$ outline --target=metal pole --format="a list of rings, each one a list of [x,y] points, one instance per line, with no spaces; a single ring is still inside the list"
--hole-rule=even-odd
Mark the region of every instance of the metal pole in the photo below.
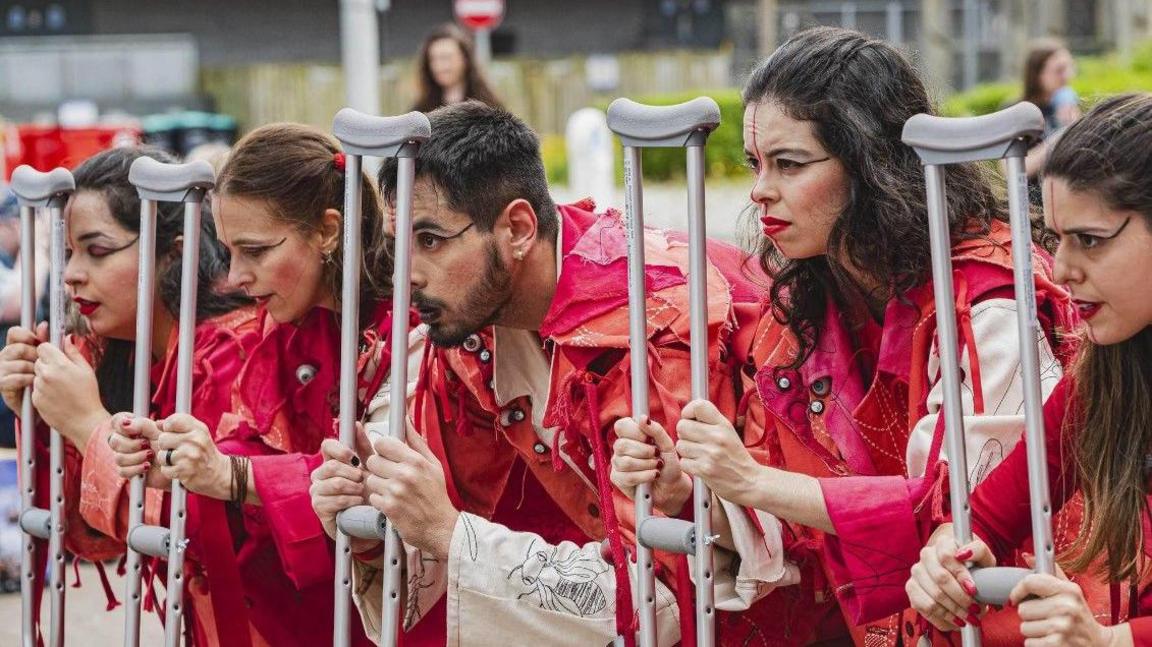
[[[404,314],[410,310],[410,272],[412,241],[412,197],[415,174],[415,159],[404,156],[397,158],[397,205],[396,210],[393,309],[391,340],[408,340],[408,322]],[[394,647],[401,628],[403,616],[400,604],[404,583],[402,565],[404,554],[402,540],[392,523],[387,521],[385,548],[383,609],[381,646]],[[392,403],[407,402],[407,354],[393,352],[391,358],[390,386]],[[406,406],[391,406],[389,413],[389,434],[395,438],[405,441],[407,425]]]
[[[62,435],[53,427],[50,436],[50,502],[51,531],[49,549],[52,556],[50,583],[52,589],[51,630],[50,645],[62,647],[64,642],[65,580],[64,538],[65,524],[63,512],[64,447]],[[49,342],[58,348],[63,348],[64,337],[65,301],[63,274],[65,263],[65,226],[62,203],[50,203],[47,209],[50,220],[50,307]]]
[[[177,376],[176,413],[191,414],[192,369],[195,333],[199,254],[199,239],[202,204],[199,200],[187,200],[184,205],[184,220]],[[187,542],[185,541],[187,492],[179,481],[173,481],[170,502],[171,531],[169,548],[165,640],[167,647],[180,647],[184,585],[183,566]]]
[[[155,200],[142,199],[140,220],[137,303],[133,393],[133,416],[142,418],[151,417],[151,356],[152,350],[155,272],[155,234],[157,207]],[[142,555],[128,542],[126,565],[126,602],[124,643],[126,647],[137,647],[139,640],[141,601]],[[129,528],[133,529],[142,525],[145,500],[144,475],[132,478],[129,495]]]
[[[630,358],[631,368],[632,417],[637,420],[649,415],[647,337],[643,200],[642,187],[642,163],[639,147],[624,146],[624,177],[629,250],[628,257]],[[639,540],[636,544],[636,555],[639,599],[637,605],[639,619],[641,647],[654,647],[656,643],[655,594],[655,575],[652,551]],[[635,515],[638,529],[643,520],[651,516],[652,504],[650,484],[640,484],[635,492]]]
[[[481,28],[474,31],[475,49],[478,64],[487,71],[486,69],[491,62],[492,55],[491,52],[491,30],[485,28]]]
[[[36,212],[33,206],[20,206],[21,228],[21,327],[33,331],[36,325],[35,316],[36,304],[35,253],[36,249],[35,224]],[[36,483],[35,410],[32,404],[32,387],[28,386],[23,391],[20,420],[21,439],[20,452],[22,478],[22,510],[29,510],[35,505]],[[33,594],[36,575],[36,538],[25,531],[22,535],[21,589],[22,593],[22,644],[26,647],[36,647],[37,642],[34,633],[35,600]]]
[[[1017,319],[1021,358],[1025,412],[1025,441],[1029,450],[1027,454],[1030,495],[1030,514],[1032,524],[1036,572],[1054,575],[1055,562],[1051,520],[1051,509],[1039,361],[1037,342],[1044,334],[1038,320],[1031,250],[1031,226],[1028,207],[1028,181],[1024,166],[1025,145],[1020,144],[1015,154],[1007,157],[1010,223],[1012,234],[1012,250],[1016,301],[1019,309]]]
[[[345,160],[345,196],[343,234],[343,263],[341,307],[341,320],[339,408],[340,412],[338,426],[340,440],[347,447],[355,448],[356,397],[359,324],[359,280],[361,269],[361,182],[355,180],[361,176],[361,156],[347,154]],[[334,645],[341,647],[350,645],[351,558],[350,537],[343,532],[338,532],[336,540],[337,562]]]
[[[979,18],[979,0],[964,0],[963,35],[964,42],[963,51],[963,85],[965,90],[974,87],[978,81],[979,56],[981,41],[979,34],[980,29]]]
[[[938,165],[925,165],[928,206],[929,233],[932,259],[932,274],[936,311],[937,335],[944,400],[943,413],[945,420],[945,444],[950,466],[949,483],[954,532],[958,544],[963,545],[971,541],[968,471],[964,439],[964,425],[961,394],[960,365],[951,258],[951,240],[945,200],[946,186],[942,167]],[[977,647],[981,644],[979,631],[972,625],[967,625],[961,629],[964,647]]]
[[[686,147],[687,165],[689,233],[690,347],[691,393],[694,400],[709,400],[707,292],[707,240],[704,193],[705,177],[705,153],[702,143]],[[712,647],[715,643],[714,576],[711,511],[712,493],[702,478],[694,478],[693,485],[694,519],[696,543],[695,559],[696,581],[696,623],[698,647]]]

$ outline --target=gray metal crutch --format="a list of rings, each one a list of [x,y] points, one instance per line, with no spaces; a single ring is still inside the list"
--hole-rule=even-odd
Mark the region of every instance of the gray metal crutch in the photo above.
[[[191,413],[192,367],[194,344],[202,204],[207,192],[214,186],[214,170],[206,161],[183,164],[165,164],[149,157],[139,157],[130,166],[129,180],[137,189],[141,202],[134,378],[133,412],[136,417],[149,417],[151,404],[152,333],[155,285],[155,242],[157,202],[182,202],[184,206],[181,287],[178,339],[176,413]],[[144,525],[144,476],[132,478],[130,486],[126,595],[125,644],[134,647],[139,643],[141,588],[141,554],[168,559],[168,574],[166,586],[165,646],[176,647],[180,644],[184,593],[184,564],[187,492],[179,481],[171,484],[170,527]]]
[[[24,388],[21,410],[21,445],[22,507],[20,525],[23,532],[22,573],[22,642],[30,647],[38,643],[34,628],[35,602],[33,587],[36,576],[36,539],[49,540],[51,604],[49,646],[60,647],[64,644],[64,617],[65,585],[63,497],[63,437],[53,428],[50,433],[50,503],[48,509],[35,507],[36,480],[35,437],[36,418],[32,402],[32,388]],[[47,211],[50,222],[50,304],[49,343],[63,347],[65,304],[63,274],[65,263],[65,227],[63,210],[69,196],[75,189],[74,177],[67,169],[58,168],[46,174],[23,164],[12,173],[11,186],[20,206],[21,230],[21,327],[35,330],[36,289],[35,282],[35,217],[37,209]]]
[[[720,109],[712,98],[701,97],[675,106],[647,106],[623,98],[613,101],[607,112],[608,127],[619,136],[624,147],[624,173],[627,215],[629,222],[629,307],[631,362],[632,417],[636,419],[649,414],[646,300],[644,265],[643,202],[641,153],[642,148],[679,147],[686,148],[688,189],[691,398],[708,399],[708,366],[706,237],[704,195],[704,149],[709,135],[720,123]],[[696,577],[696,620],[697,646],[710,647],[714,644],[715,624],[710,490],[701,479],[693,479],[693,522],[651,516],[652,499],[649,484],[638,487],[635,497],[640,631],[640,645],[648,647],[656,645],[654,565],[651,550],[657,549],[694,556]]]
[[[345,107],[334,117],[333,132],[345,151],[345,196],[343,234],[344,257],[341,309],[341,345],[339,438],[347,447],[355,447],[356,398],[359,327],[359,280],[361,272],[361,163],[364,156],[397,158],[395,248],[393,279],[390,376],[391,406],[389,413],[389,434],[403,441],[406,434],[408,319],[410,304],[411,211],[416,157],[420,145],[430,137],[431,127],[426,115],[418,112],[392,117],[371,116]],[[371,506],[361,505],[342,511],[337,518],[334,646],[345,647],[350,643],[349,605],[351,590],[351,564],[350,537],[385,541],[384,588],[380,646],[395,646],[402,621],[400,604],[403,582],[402,565],[404,552],[400,537],[384,516]]]
[[[1002,159],[1006,161],[1015,294],[1018,307],[1017,325],[1024,390],[1025,432],[1030,489],[1031,517],[1038,573],[1054,573],[1054,557],[1037,340],[1044,334],[1038,322],[1031,252],[1031,226],[1028,205],[1028,182],[1023,163],[1029,144],[1041,136],[1045,123],[1038,107],[1026,101],[996,113],[974,118],[943,118],[920,113],[905,123],[902,139],[917,152],[925,168],[938,342],[944,391],[945,441],[949,462],[951,510],[956,540],[961,546],[971,540],[968,470],[965,449],[958,342],[951,258],[951,245],[943,165]],[[1021,568],[990,568],[973,570],[980,602],[1003,605],[1016,582],[1031,571]],[[961,631],[965,647],[980,644],[979,630],[969,624]]]

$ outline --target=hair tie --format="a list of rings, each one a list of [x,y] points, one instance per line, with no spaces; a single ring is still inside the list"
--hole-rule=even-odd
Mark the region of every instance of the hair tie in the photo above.
[[[333,163],[336,169],[341,172],[344,172],[346,167],[346,158],[345,154],[341,152],[338,152],[333,155]]]

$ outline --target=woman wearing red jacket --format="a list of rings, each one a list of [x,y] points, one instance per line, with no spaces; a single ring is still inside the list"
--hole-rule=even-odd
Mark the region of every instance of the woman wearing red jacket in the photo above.
[[[1057,560],[1069,571],[1088,572],[1111,585],[1117,602],[1122,586],[1131,592],[1126,622],[1120,623],[1122,609],[1111,608],[1111,626],[1102,626],[1088,606],[1082,588],[1062,575],[1033,574],[1012,590],[1010,604],[1018,608],[1021,632],[1031,645],[1152,645],[1152,591],[1148,579],[1150,526],[1148,485],[1152,422],[1152,285],[1143,280],[1152,268],[1152,94],[1118,96],[1101,102],[1062,136],[1047,160],[1043,184],[1046,226],[1060,237],[1055,266],[1056,280],[1067,285],[1083,317],[1085,340],[1073,369],[1044,405],[1052,506],[1058,510],[1076,490],[1084,496],[1085,514],[1076,543]],[[949,523],[935,531],[906,585],[913,607],[939,629],[954,630],[957,613],[966,613],[977,591],[964,562],[993,566],[1030,536],[1028,485],[1025,448],[1020,446],[976,489],[971,500],[974,541],[957,547]]]
[[[124,476],[147,472],[150,487],[164,489],[176,478],[193,494],[189,530],[192,570],[188,580],[202,645],[231,641],[279,645],[317,645],[332,640],[334,549],[309,501],[310,473],[320,462],[319,443],[333,436],[338,393],[342,214],[345,179],[344,158],[335,139],[311,127],[276,123],[255,130],[239,142],[219,176],[213,202],[216,225],[232,256],[227,283],[257,301],[262,338],[248,353],[232,386],[232,402],[215,414],[221,422],[214,426],[211,417],[176,415],[159,422],[131,420],[116,441]],[[390,328],[389,269],[383,250],[382,215],[378,194],[369,178],[361,173],[363,225],[361,235],[366,255],[361,278],[361,356],[359,377],[362,408],[387,374],[387,334]],[[212,586],[221,573],[236,573],[241,586]],[[359,623],[354,621],[355,644],[368,644]],[[250,625],[250,634],[235,629]]]
[[[137,283],[140,203],[135,189],[128,181],[129,167],[142,155],[167,163],[175,160],[158,149],[143,147],[110,149],[87,160],[74,171],[76,190],[66,207],[68,258],[63,277],[78,313],[77,328],[60,348],[46,342],[46,324],[33,331],[14,326],[9,332],[7,346],[0,353],[0,389],[9,405],[19,407],[25,386],[33,385],[32,397],[39,419],[36,437],[39,464],[47,465],[48,425],[60,431],[65,439],[66,550],[97,565],[109,597],[109,610],[117,603],[102,570],[103,561],[123,554],[128,510],[128,482],[118,475],[108,440],[114,412],[132,408],[132,367],[136,330],[136,291],[127,287]],[[195,335],[196,359],[193,375],[193,411],[209,420],[218,419],[221,406],[226,408],[243,353],[258,339],[254,310],[243,295],[214,289],[227,273],[228,253],[217,239],[211,219],[202,221],[199,256],[199,280],[203,287],[197,294]],[[152,411],[161,418],[174,410],[177,319],[179,310],[183,205],[159,203],[156,224],[156,307],[153,320]],[[161,497],[146,498],[146,516],[154,523],[160,518]],[[40,469],[37,493],[46,499],[48,470]]]

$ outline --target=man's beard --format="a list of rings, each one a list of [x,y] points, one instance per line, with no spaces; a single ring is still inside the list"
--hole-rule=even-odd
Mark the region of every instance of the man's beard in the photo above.
[[[447,347],[459,346],[469,337],[500,319],[511,298],[511,279],[507,268],[502,262],[495,243],[488,243],[484,271],[480,279],[469,291],[458,309],[458,320],[453,322],[434,321],[429,324],[428,338],[438,346]],[[445,302],[427,297],[417,290],[412,293],[413,306],[418,309],[436,310],[441,318],[448,313]]]

